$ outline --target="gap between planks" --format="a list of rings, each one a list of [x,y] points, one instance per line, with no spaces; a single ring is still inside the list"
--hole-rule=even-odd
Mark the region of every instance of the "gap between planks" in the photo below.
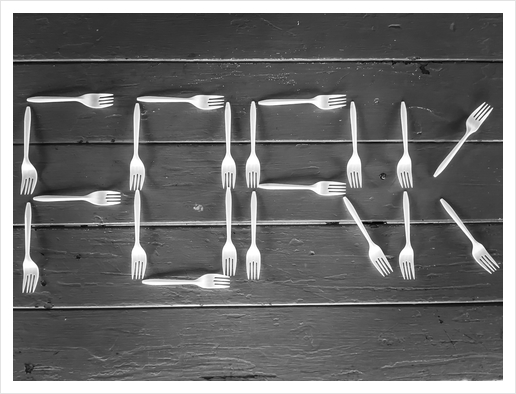
[[[353,220],[309,220],[297,221],[293,220],[281,221],[270,220],[268,221],[258,221],[257,226],[320,226],[357,225]],[[32,227],[44,228],[49,227],[60,228],[83,228],[130,227],[134,226],[134,222],[128,222],[86,223],[33,223]],[[141,227],[211,227],[226,226],[226,221],[166,221],[162,222],[141,222]],[[431,221],[417,220],[419,221],[411,220],[411,225],[432,225],[455,224],[454,220],[448,219],[446,220],[437,220]],[[361,221],[366,225],[404,225],[404,220],[388,220],[384,221],[378,220]],[[503,219],[487,219],[481,220],[475,219],[467,220],[462,220],[466,224],[503,224]],[[239,221],[237,222],[232,222],[232,226],[250,226],[251,221]],[[13,227],[22,227],[25,225],[24,224],[13,224]]]
[[[446,305],[469,305],[473,304],[482,305],[503,305],[503,299],[496,299],[492,300],[451,301],[417,301],[411,302],[407,301],[397,302],[350,302],[328,303],[265,303],[253,304],[249,303],[227,304],[165,304],[143,305],[123,305],[101,306],[54,306],[50,310],[83,310],[87,309],[92,310],[101,309],[105,310],[118,309],[159,309],[180,308],[184,309],[205,308],[219,309],[258,308],[291,308],[314,307],[377,307],[381,306],[392,307],[402,307]],[[24,311],[42,310],[49,311],[42,307],[13,307],[13,310]]]

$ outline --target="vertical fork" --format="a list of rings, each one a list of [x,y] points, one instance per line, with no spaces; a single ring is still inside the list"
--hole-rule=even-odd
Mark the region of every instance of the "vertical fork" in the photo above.
[[[24,123],[24,156],[21,168],[22,178],[20,192],[21,195],[26,195],[31,194],[34,192],[38,177],[37,171],[29,159],[30,134],[31,124],[31,110],[28,105],[25,112]]]
[[[414,252],[410,240],[410,205],[407,191],[404,191],[403,196],[403,206],[404,220],[406,240],[406,245],[400,254],[399,259],[399,265],[404,279],[415,279]]]
[[[131,267],[131,279],[142,279],[144,278],[147,262],[147,256],[145,252],[140,243],[140,214],[141,206],[140,191],[138,190],[135,192],[134,205],[135,237],[135,241],[134,246],[132,250],[131,257],[132,262]]]
[[[31,205],[28,201],[26,205],[24,225],[25,223],[25,257],[23,263],[23,272],[22,293],[32,293],[35,291],[39,278],[39,268],[35,263],[30,256],[31,227],[32,218],[32,214]]]
[[[260,275],[261,263],[261,255],[259,250],[256,244],[256,235],[257,213],[257,203],[256,192],[253,190],[251,198],[251,245],[246,255],[246,266],[247,278],[251,280],[258,280]]]
[[[143,186],[145,179],[145,168],[143,163],[138,154],[139,139],[140,123],[140,105],[136,102],[134,109],[133,120],[134,138],[134,150],[133,157],[130,163],[130,190],[141,190]]]
[[[251,152],[249,157],[246,163],[246,182],[248,188],[257,188],[260,181],[260,163],[255,151],[256,133],[256,105],[254,101],[251,103],[250,114],[250,130],[251,148]]]
[[[408,148],[408,138],[407,115],[406,106],[404,101],[401,101],[401,107],[400,112],[402,132],[403,144],[404,152],[401,159],[398,163],[397,169],[397,173],[400,184],[403,188],[413,188],[412,172],[411,159],[409,155]]]
[[[348,180],[352,188],[362,188],[361,160],[358,154],[357,145],[357,119],[355,103],[352,101],[350,105],[350,116],[351,126],[352,142],[353,152],[351,157],[348,162],[347,167],[347,172]]]
[[[231,239],[231,232],[232,210],[232,200],[231,189],[228,187],[226,190],[226,197],[225,201],[226,211],[226,221],[227,239],[222,251],[222,262],[223,274],[229,276],[235,275],[237,260],[237,254],[236,249]]]
[[[236,164],[234,160],[231,155],[231,107],[229,102],[227,102],[225,108],[225,127],[226,149],[226,154],[224,158],[221,166],[221,170],[222,182],[223,188],[234,188],[236,180]]]

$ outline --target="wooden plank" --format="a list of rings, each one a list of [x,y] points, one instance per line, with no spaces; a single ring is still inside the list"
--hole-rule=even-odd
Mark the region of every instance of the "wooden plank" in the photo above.
[[[121,205],[106,207],[99,207],[84,203],[55,204],[34,202],[33,224],[75,223],[108,224],[133,221],[133,192],[129,192],[129,166],[133,148],[128,144],[77,144],[73,145],[38,145],[31,148],[30,158],[39,172],[39,181],[34,194],[81,194],[100,189],[119,190],[124,194]],[[498,220],[502,218],[503,172],[502,143],[467,143],[443,174],[436,178],[431,174],[456,143],[417,143],[409,146],[413,163],[414,189],[410,191],[413,220],[428,221],[452,220],[438,201],[443,196],[465,220]],[[150,223],[165,222],[199,222],[225,221],[224,191],[221,186],[220,169],[225,149],[223,144],[147,144],[139,147],[140,155],[146,166],[146,178],[142,196],[142,221]],[[351,154],[351,143],[333,143],[329,144],[269,144],[256,146],[262,167],[262,182],[281,182],[309,184],[322,180],[346,181],[346,164]],[[359,145],[363,166],[363,189],[347,189],[347,193],[364,221],[402,221],[402,191],[396,175],[396,166],[402,155],[402,144],[369,143]],[[322,197],[310,191],[294,192],[258,190],[258,216],[260,220],[333,222],[351,219],[340,197]],[[249,152],[249,144],[235,144],[231,150],[237,164],[237,186],[233,193],[233,216],[236,221],[249,221],[250,190],[245,186],[245,165]],[[23,146],[14,146],[13,220],[15,224],[22,224],[25,205],[31,196],[19,196],[20,172]]]
[[[137,97],[145,95],[163,95],[188,97],[194,94],[222,94],[232,104],[233,141],[249,141],[249,107],[252,100],[287,97],[311,97],[318,94],[343,93],[357,104],[359,140],[401,140],[399,105],[403,99],[408,107],[409,137],[410,141],[457,140],[464,135],[466,117],[484,101],[496,109],[471,140],[501,140],[503,136],[503,65],[499,63],[429,63],[423,69],[419,64],[401,62],[377,63],[344,63],[335,63],[145,63],[14,64],[14,116],[13,139],[16,144],[23,144],[23,121],[28,97],[39,95],[57,95],[74,96],[89,92],[109,92],[115,94],[115,105],[104,110],[94,110],[77,103],[51,104],[31,104],[33,111],[33,129],[30,140],[34,143],[132,142],[133,109]],[[333,111],[323,111],[311,105],[280,107],[258,107],[257,138],[261,141],[350,141],[349,107]],[[142,141],[224,141],[223,110],[202,111],[189,104],[142,104]]]
[[[97,60],[220,60],[274,59],[279,60],[304,59],[359,59],[400,58],[409,60],[418,59],[439,59],[502,60],[503,14],[261,14],[164,14],[14,14],[14,60],[20,61],[53,59],[51,61],[92,59]]]
[[[46,312],[14,311],[14,347],[13,380],[142,380],[155,381],[192,380],[199,381],[222,380],[334,381],[339,380],[388,381],[439,380],[503,380],[503,305],[480,306],[449,305],[442,306],[366,307],[238,308],[111,310],[50,311]],[[48,335],[56,331],[60,335]]]
[[[262,259],[260,282],[249,282],[246,277],[245,258],[250,241],[249,226],[234,228],[232,237],[238,252],[237,272],[229,290],[206,290],[193,287],[153,287],[131,280],[130,258],[134,240],[134,231],[131,227],[113,228],[43,228],[32,232],[31,255],[40,268],[40,283],[35,294],[21,294],[24,245],[22,228],[14,229],[14,306],[32,308],[149,306],[158,305],[235,305],[373,303],[471,302],[501,300],[503,296],[503,268],[491,275],[477,265],[471,255],[471,243],[456,225],[412,225],[412,243],[415,251],[416,281],[403,281],[398,265],[398,256],[405,244],[403,225],[367,226],[370,235],[384,251],[395,272],[383,278],[369,262],[367,244],[356,225],[343,226],[258,226],[257,237]],[[224,227],[142,227],[141,241],[149,259],[145,277],[157,278],[197,277],[207,273],[221,272],[221,251],[226,239]],[[474,236],[483,244],[500,265],[503,261],[503,225],[499,224],[467,225]]]

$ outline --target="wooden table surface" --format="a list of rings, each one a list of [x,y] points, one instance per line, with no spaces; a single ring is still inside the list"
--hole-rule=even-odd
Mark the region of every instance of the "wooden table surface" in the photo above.
[[[321,14],[18,14],[14,15],[14,200],[14,380],[502,380],[503,208],[502,14],[427,14],[405,15]],[[238,254],[238,268],[229,290],[210,291],[192,287],[150,287],[130,278],[130,254],[134,242],[133,193],[129,189],[129,165],[132,155],[132,115],[136,97],[144,95],[188,96],[195,94],[222,94],[233,108],[232,152],[237,164],[233,235]],[[221,251],[225,241],[224,191],[220,184],[220,167],[224,154],[224,110],[202,111],[188,104],[142,104],[140,154],[148,173],[142,193],[142,244],[148,256],[146,278],[193,277],[221,271]],[[259,190],[257,243],[263,257],[260,281],[247,281],[244,262],[250,239],[250,189],[246,188],[244,170],[249,151],[249,103],[267,98],[302,97],[342,92],[357,105],[359,150],[363,166],[363,188],[347,191],[373,240],[382,247],[395,271],[384,279],[367,259],[367,243],[339,198],[324,198],[310,192],[289,193]],[[346,165],[351,153],[349,106],[332,112],[304,106],[257,107],[257,153],[262,165],[262,182],[312,183],[321,180],[346,181]],[[33,104],[30,158],[40,174],[35,194],[77,194],[102,189],[121,190],[122,204],[104,208],[84,203],[48,204],[18,194],[23,147],[23,119],[28,97],[38,95],[78,95],[89,92],[111,92],[116,104],[100,111],[77,104]],[[399,102],[406,101],[414,186],[409,192],[412,215],[412,243],[415,251],[416,281],[403,281],[397,261],[405,242],[401,190],[395,168],[402,153]],[[40,281],[34,294],[21,294],[24,243],[23,212],[28,200],[33,206],[32,256],[40,270]],[[445,197],[502,268],[491,275],[473,261],[470,242],[443,209],[438,199]],[[485,100],[495,109],[438,179],[431,175],[463,135],[467,116]]]

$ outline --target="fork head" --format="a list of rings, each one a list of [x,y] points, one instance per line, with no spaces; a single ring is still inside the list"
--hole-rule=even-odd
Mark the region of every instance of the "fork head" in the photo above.
[[[412,172],[411,159],[407,152],[405,152],[402,157],[398,163],[397,168],[397,173],[398,177],[401,187],[405,189],[413,187],[413,181]]]
[[[136,155],[134,155],[130,163],[130,190],[142,190],[143,185],[145,180],[145,167],[141,159]]]
[[[327,196],[338,196],[346,194],[346,183],[330,181],[320,181],[313,185],[313,191],[320,195]]]
[[[214,274],[205,274],[197,280],[198,285],[203,288],[208,289],[221,289],[230,287],[230,277],[226,275]]]
[[[200,109],[205,110],[212,110],[222,108],[224,107],[224,96],[216,95],[197,95],[192,97],[190,102],[195,106]]]
[[[404,279],[415,279],[414,255],[413,249],[410,245],[406,245],[404,249],[401,252],[399,258],[399,264],[402,275]]]
[[[340,108],[346,106],[346,94],[336,94],[334,95],[320,95],[315,97],[313,103],[319,108],[324,110],[328,110]]]
[[[258,158],[255,153],[251,153],[246,163],[246,183],[248,188],[257,188],[260,181],[260,163]]]
[[[360,157],[354,152],[351,157],[347,164],[347,175],[349,184],[353,188],[362,188],[361,162]]]
[[[258,280],[260,276],[261,264],[261,254],[257,246],[253,244],[248,250],[246,256],[246,271],[248,280]]]
[[[105,191],[100,191],[94,192],[89,194],[90,202],[96,205],[103,206],[108,206],[113,205],[120,204],[121,200],[121,193],[117,191],[112,191],[109,190]]]
[[[476,241],[473,245],[472,255],[477,263],[488,272],[491,274],[497,270],[500,267],[487,251],[483,245],[477,242]]]
[[[114,97],[113,99],[113,94],[107,93],[89,93],[91,94],[86,94],[79,97],[81,103],[88,107],[97,109],[104,108],[108,107],[113,105]]]
[[[20,190],[20,195],[28,195],[33,193],[35,189],[38,179],[38,175],[36,169],[28,159],[24,159],[21,166],[22,178]]]
[[[131,257],[132,264],[131,265],[131,279],[142,279],[144,278],[147,262],[147,256],[144,250],[139,243],[135,243],[135,244],[132,250]]]
[[[488,104],[484,102],[470,115],[466,121],[467,133],[472,133],[478,130],[481,125],[487,118],[494,108]]]
[[[384,276],[390,274],[393,270],[385,255],[379,246],[375,244],[371,244],[369,248],[369,257],[371,261],[377,270]]]
[[[228,239],[225,244],[222,251],[222,266],[223,274],[229,276],[234,276],[236,271],[237,259],[237,254],[236,249],[230,238]]]
[[[232,154],[227,153],[222,163],[221,167],[221,171],[222,185],[224,189],[229,188],[235,189],[236,175],[236,164],[234,160],[231,155]]]
[[[31,256],[26,256],[23,262],[23,274],[22,293],[33,293],[37,286],[39,278],[39,269],[35,262],[29,257]]]

